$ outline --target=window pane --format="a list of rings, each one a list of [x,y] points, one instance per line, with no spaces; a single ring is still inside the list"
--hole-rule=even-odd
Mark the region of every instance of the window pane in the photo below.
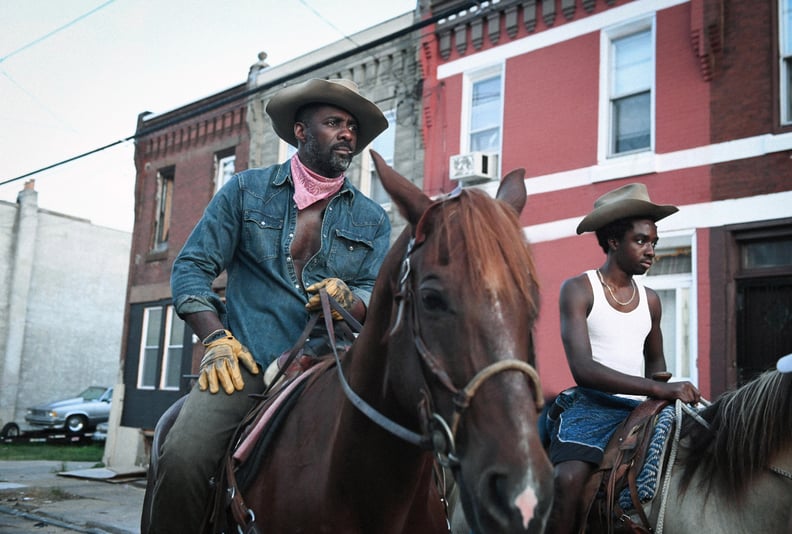
[[[653,62],[652,57],[650,32],[646,31],[613,41],[614,53],[614,77],[613,96],[617,97],[645,90],[651,86]]]
[[[786,100],[783,104],[785,111],[785,120],[788,121],[792,120],[792,61],[789,57],[783,60],[783,66],[785,74],[784,79],[786,90]]]
[[[168,242],[171,217],[174,175],[175,170],[171,168],[157,173],[157,184],[158,188],[157,199],[157,210],[155,222],[155,232],[153,245],[152,249],[156,251],[167,250],[167,240]]]
[[[156,375],[159,352],[159,347],[153,347],[144,349],[144,357],[142,362],[141,380],[140,387],[156,387]]]
[[[168,319],[168,326],[167,324],[169,344],[164,352],[163,359],[163,373],[162,388],[178,388],[180,384],[181,370],[181,362],[183,351],[184,321],[178,317],[173,306],[167,307]]]
[[[742,268],[761,268],[783,266],[792,266],[792,238],[780,239],[745,243],[741,248],[742,264]]]
[[[658,276],[672,274],[692,273],[692,256],[690,247],[681,247],[673,249],[657,249],[654,262],[651,268],[647,273],[648,276]]]
[[[180,383],[181,371],[180,359],[182,352],[182,346],[176,348],[168,347],[167,354],[165,361],[166,365],[163,388],[179,388]]]
[[[389,127],[373,141],[371,145],[383,158],[388,165],[393,165],[396,139],[396,110],[389,110],[383,113],[388,121]],[[370,192],[370,198],[381,204],[390,202],[390,197],[382,186],[379,176],[374,168],[373,164],[371,165]]]
[[[783,56],[792,55],[792,31],[789,30],[792,28],[792,0],[783,0],[781,9],[782,11],[781,22],[782,26],[781,37],[781,52]]]
[[[170,339],[169,341],[170,345],[177,345],[182,346],[184,335],[184,329],[185,325],[184,321],[173,312],[173,308],[171,307],[168,309],[171,310],[172,316],[172,321]]]
[[[216,160],[215,191],[217,191],[232,177],[235,172],[235,155],[230,155]]]
[[[486,152],[497,151],[499,143],[499,131],[498,127],[493,129],[487,130],[471,134],[471,138],[470,147],[471,151],[481,151]]]
[[[389,110],[382,113],[388,121],[388,128],[384,131],[371,142],[371,147],[378,152],[389,165],[392,164],[395,148],[396,133],[395,114],[395,110]]]
[[[162,308],[156,307],[158,308],[146,308],[147,320],[145,327],[146,328],[145,345],[149,347],[153,346],[155,347],[159,346],[160,329],[162,324]]]
[[[495,77],[477,82],[473,86],[472,95],[471,118],[471,131],[477,131],[500,126],[501,118],[501,80],[499,75]]]
[[[667,370],[675,377],[680,376],[687,376],[687,374],[681,374],[676,368],[677,345],[676,318],[676,291],[673,289],[655,290],[660,298],[662,308],[661,323],[661,330],[663,337],[663,349],[666,361]]]
[[[619,153],[648,148],[650,144],[650,94],[648,91],[643,93],[613,101],[613,115],[615,139],[614,153]]]

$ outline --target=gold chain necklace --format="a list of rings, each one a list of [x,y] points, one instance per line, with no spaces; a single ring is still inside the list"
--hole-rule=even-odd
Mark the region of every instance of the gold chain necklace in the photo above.
[[[618,304],[622,306],[627,306],[632,302],[635,297],[636,293],[636,285],[633,279],[631,277],[631,283],[633,290],[631,297],[625,302],[619,301],[616,297],[612,289],[605,281],[601,272],[597,269],[597,273],[601,282],[608,290],[613,300]]]

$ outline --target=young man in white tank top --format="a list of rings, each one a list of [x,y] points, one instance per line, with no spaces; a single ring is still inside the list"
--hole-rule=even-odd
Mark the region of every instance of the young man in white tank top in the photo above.
[[[644,397],[650,397],[696,403],[701,399],[698,389],[689,382],[664,382],[651,379],[654,374],[666,371],[660,327],[661,305],[656,292],[638,283],[633,276],[644,274],[653,262],[657,237],[656,221],[678,211],[675,206],[652,204],[644,184],[629,184],[601,196],[594,204],[594,210],[581,221],[576,233],[595,232],[606,257],[602,266],[566,280],[560,290],[561,335],[568,363],[577,386],[561,393],[549,410],[547,424],[550,442],[549,455],[555,467],[555,498],[548,533],[580,532],[586,521],[579,499],[586,481],[601,461],[604,449],[617,426]]]

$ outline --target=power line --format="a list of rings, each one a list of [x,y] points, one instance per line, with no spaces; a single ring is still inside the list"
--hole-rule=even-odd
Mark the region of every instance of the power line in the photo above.
[[[108,1],[65,24],[57,28],[38,38],[0,58],[0,64],[11,57],[41,42],[50,37],[71,26],[85,18],[102,9],[115,1],[116,0],[108,0]]]
[[[301,4],[315,14],[319,19],[325,23],[334,30],[344,37],[344,39],[348,40],[356,46],[361,46],[356,42],[349,36],[337,27],[320,13],[312,6],[305,0],[300,0]]]
[[[171,119],[165,120],[155,126],[138,131],[132,135],[92,150],[49,165],[16,177],[0,182],[0,186],[5,185],[97,153],[128,141],[132,141],[186,120],[269,89],[324,67],[377,47],[442,20],[447,19],[473,7],[478,7],[482,13],[488,8],[482,8],[479,1],[471,1],[420,21],[398,31],[306,67],[249,90],[219,99]]]

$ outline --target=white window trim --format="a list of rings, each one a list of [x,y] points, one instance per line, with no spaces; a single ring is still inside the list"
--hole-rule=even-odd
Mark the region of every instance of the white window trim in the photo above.
[[[786,19],[784,15],[785,8],[788,0],[779,0],[778,5],[778,38],[779,68],[778,72],[780,77],[779,82],[779,100],[780,121],[782,125],[792,124],[792,110],[789,101],[792,96],[792,89],[789,85],[789,78],[792,73],[788,72],[786,61],[787,57],[792,62],[792,50],[789,51],[790,56],[785,56],[783,46],[787,39],[787,35],[792,31],[792,28],[788,27],[784,23]],[[787,8],[792,11],[792,2]]]
[[[154,390],[156,386],[150,385],[143,385],[142,380],[143,380],[144,360],[146,357],[146,350],[148,347],[146,341],[148,337],[150,313],[152,309],[158,309],[162,310],[161,306],[144,307],[141,333],[141,339],[139,351],[138,365],[137,382],[136,387],[140,390]]]
[[[656,18],[653,13],[652,16],[638,19],[610,28],[605,28],[600,33],[599,110],[598,133],[598,163],[603,164],[611,160],[618,159],[621,165],[627,165],[641,168],[647,165],[653,157],[655,149],[656,133],[656,71],[657,57],[656,34]],[[646,30],[650,30],[654,65],[652,71],[650,103],[650,145],[645,151],[621,155],[617,154],[611,154],[611,137],[612,133],[611,120],[610,95],[612,64],[612,42],[616,39]]]
[[[688,380],[696,386],[698,382],[698,348],[697,257],[697,242],[695,229],[674,231],[660,232],[659,241],[660,248],[670,248],[676,246],[690,246],[691,252],[691,272],[687,274],[677,274],[652,277],[644,275],[635,277],[644,285],[653,289],[675,289],[687,287],[690,293],[689,300],[689,332],[688,347],[690,371],[690,376],[672,376],[672,381]],[[676,327],[677,332],[682,332],[682,323],[681,302],[677,298]],[[676,355],[680,354],[681,336],[676,336],[677,346]],[[680,369],[680,362],[676,361],[675,369]]]
[[[506,97],[505,92],[505,62],[499,62],[499,63],[475,70],[463,73],[462,96],[462,106],[460,120],[460,153],[464,154],[470,152],[470,119],[472,104],[472,88],[475,83],[481,80],[492,77],[496,75],[500,75],[501,85],[500,89],[501,99],[501,107],[500,128],[499,145],[497,148],[497,165],[498,167],[496,175],[500,175],[500,156],[503,152],[504,126],[504,117]]]
[[[183,348],[183,344],[175,345],[171,345],[171,336],[174,317],[176,313],[173,305],[163,306],[163,312],[165,315],[165,330],[162,350],[159,355],[163,362],[161,373],[159,380],[159,389],[167,391],[178,391],[181,378],[179,375],[176,386],[166,386],[166,380],[169,370],[167,366],[174,363],[181,368],[181,360],[180,353],[177,357],[173,358],[172,349],[176,347]]]

